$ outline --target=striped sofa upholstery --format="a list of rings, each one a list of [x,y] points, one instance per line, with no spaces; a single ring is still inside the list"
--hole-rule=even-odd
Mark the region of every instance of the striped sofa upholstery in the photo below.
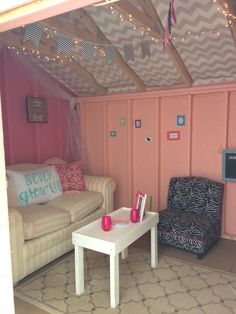
[[[115,182],[112,178],[108,177],[85,175],[84,178],[88,191],[77,194],[80,201],[77,205],[83,216],[75,215],[74,211],[76,207],[75,199],[77,195],[69,195],[63,194],[56,199],[42,205],[31,205],[24,208],[18,207],[15,208],[9,207],[9,223],[11,247],[11,253],[13,280],[13,284],[16,285],[18,281],[69,251],[73,249],[72,238],[72,232],[85,225],[99,218],[106,213],[114,209],[114,192],[116,188]],[[18,171],[29,169],[36,169],[41,164],[19,164],[6,167]],[[37,213],[38,218],[37,222],[41,221],[42,226],[28,224],[30,229],[26,229],[26,224],[35,210],[37,206],[41,212]],[[50,233],[50,228],[53,228],[54,223],[59,223],[60,228]],[[98,199],[98,194],[101,196],[98,207],[94,209],[94,203]],[[86,206],[93,206],[92,210],[88,209],[86,216],[85,214]],[[65,205],[65,211],[64,215],[61,214]],[[44,214],[47,210],[50,212],[46,215]],[[27,209],[30,213],[27,217]],[[92,198],[95,194],[94,202]],[[66,218],[69,214],[70,219]],[[36,231],[33,227],[37,227]],[[34,238],[32,235],[34,232]]]
[[[199,258],[202,258],[205,253],[218,239],[220,235],[221,210],[222,204],[223,192],[224,188],[223,183],[218,182],[205,178],[193,176],[189,177],[174,177],[170,179],[168,194],[167,208],[160,212],[160,216],[158,228],[159,243],[166,244],[192,252],[197,254]]]

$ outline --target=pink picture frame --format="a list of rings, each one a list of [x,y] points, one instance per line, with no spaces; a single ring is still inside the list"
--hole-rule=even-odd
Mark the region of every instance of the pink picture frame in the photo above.
[[[134,204],[134,208],[137,208],[139,212],[140,218],[140,222],[142,221],[144,216],[145,206],[146,202],[147,194],[144,193],[140,191],[137,191],[136,194],[135,202]]]

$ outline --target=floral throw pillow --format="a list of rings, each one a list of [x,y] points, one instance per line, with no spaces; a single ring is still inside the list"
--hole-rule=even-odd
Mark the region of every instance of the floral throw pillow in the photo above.
[[[56,170],[60,177],[63,192],[68,191],[75,190],[84,191],[87,189],[84,180],[81,170],[81,161],[76,161],[74,162],[57,165],[55,165]]]

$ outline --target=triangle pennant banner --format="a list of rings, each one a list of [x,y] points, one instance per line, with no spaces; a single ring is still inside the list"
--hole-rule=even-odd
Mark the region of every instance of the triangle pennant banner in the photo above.
[[[72,52],[72,38],[68,36],[62,34],[58,34],[57,39],[58,48],[57,50],[57,54],[63,53],[69,56],[71,56]]]
[[[150,45],[148,40],[143,41],[141,43],[141,47],[142,57],[145,58],[147,56],[151,57],[150,56]]]
[[[35,44],[34,45],[38,47],[40,43],[42,35],[43,29],[41,24],[37,23],[33,23],[33,24],[26,25],[25,31],[23,39],[23,42],[30,41],[31,41]]]
[[[115,47],[113,46],[105,46],[105,58],[106,62],[113,61],[114,61],[115,56],[116,54]]]
[[[95,56],[95,52],[94,45],[91,43],[86,41],[82,41],[81,45],[82,51],[81,58],[85,60],[94,60]]]
[[[134,53],[132,44],[124,44],[123,48],[124,52],[124,54],[126,62],[128,62],[130,60],[134,61]]]

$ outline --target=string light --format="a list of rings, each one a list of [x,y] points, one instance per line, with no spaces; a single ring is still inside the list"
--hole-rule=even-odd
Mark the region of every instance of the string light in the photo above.
[[[226,0],[223,4],[222,13],[226,18],[227,16],[228,22],[231,27],[236,24],[236,16],[232,13],[231,12],[230,6],[228,4]],[[213,2],[216,6],[217,4],[217,1],[215,0],[213,0]],[[222,9],[218,6],[217,6],[217,10],[219,11]]]
[[[86,61],[86,60],[79,55],[79,51],[77,56],[73,55],[72,56],[62,55],[57,55],[53,57],[41,54],[39,50],[22,47],[21,50],[17,50],[15,46],[9,46],[8,49],[16,50],[19,55],[20,52],[26,55],[30,55],[35,56],[39,59],[56,62],[71,62],[76,59]],[[174,41],[179,41],[184,42],[189,39],[197,40],[202,37],[211,35],[219,37],[223,31],[223,26],[221,29],[216,31],[212,30],[208,30],[195,33],[189,30],[188,30],[186,35],[182,36],[178,36],[174,31],[170,38]],[[151,36],[152,32],[150,27],[145,27],[140,25],[136,23],[132,14],[123,15],[117,12],[120,19],[122,21],[125,19],[133,24],[133,30],[140,32],[142,36]],[[124,47],[122,45],[106,44],[98,44],[93,42],[85,41],[92,44],[94,48],[94,56],[104,57],[106,56],[105,47],[108,46],[115,46],[121,49]],[[222,14],[228,18],[228,23],[227,22],[224,29],[229,27],[229,25],[229,23],[232,28],[232,20],[236,18],[229,10],[228,4],[225,1],[224,5],[224,9],[222,9]],[[47,38],[52,38],[60,33],[55,28],[49,29],[48,27],[44,27],[43,30]],[[152,35],[151,40],[154,44],[160,43],[162,46],[162,40]],[[84,41],[84,40],[77,38],[74,39],[72,38],[74,45],[79,45],[79,50],[81,47],[80,43]],[[220,11],[220,8],[217,4],[217,0],[212,0],[213,4],[217,6],[217,10]],[[115,13],[113,6],[110,6],[111,14]]]

